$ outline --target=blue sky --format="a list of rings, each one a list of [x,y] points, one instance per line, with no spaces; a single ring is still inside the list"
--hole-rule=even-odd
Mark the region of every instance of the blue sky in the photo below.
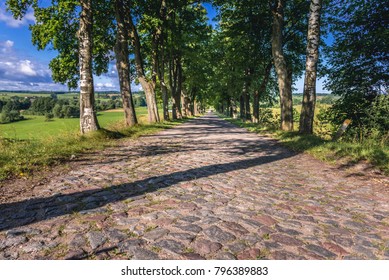
[[[51,76],[51,72],[48,65],[51,59],[56,56],[56,52],[52,50],[47,50],[39,51],[31,44],[31,35],[28,26],[34,23],[34,16],[32,11],[28,11],[25,17],[21,20],[14,20],[11,13],[7,12],[5,6],[4,1],[0,1],[0,90],[20,90],[43,91],[66,91],[68,87],[53,82]],[[118,80],[115,76],[115,68],[111,67],[109,75],[104,75],[95,78],[94,82],[96,91],[109,90],[119,90]],[[204,4],[208,11],[210,19],[214,17],[215,13],[210,4]],[[303,82],[301,78],[296,84],[297,92],[302,92]],[[322,82],[318,81],[317,88],[318,92],[323,92],[322,87]],[[138,90],[139,86],[133,85],[133,90]]]

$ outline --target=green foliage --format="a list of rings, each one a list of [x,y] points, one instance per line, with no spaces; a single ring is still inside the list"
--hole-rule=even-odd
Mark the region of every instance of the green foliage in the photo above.
[[[268,108],[259,108],[259,113],[258,126],[262,127],[266,129],[269,129],[273,130],[280,126],[279,125],[280,120],[276,118],[273,114],[272,110]]]
[[[19,111],[15,110],[9,110],[11,111],[5,110],[3,108],[3,110],[0,116],[0,123],[9,123],[18,121],[23,119],[23,116],[21,116]]]
[[[78,42],[77,34],[79,26],[79,13],[80,5],[79,1],[74,0],[58,1],[51,1],[50,4],[35,0],[7,0],[7,7],[13,14],[17,18],[22,18],[25,14],[28,8],[32,7],[34,11],[35,23],[29,26],[32,34],[32,43],[40,50],[48,48],[58,51],[58,55],[52,59],[49,65],[52,72],[52,77],[55,82],[67,84],[70,89],[77,88],[79,79]],[[93,48],[93,69],[95,74],[99,75],[108,71],[108,64],[111,58],[110,51],[114,43],[112,27],[113,25],[113,10],[110,9],[111,1],[94,1],[93,5],[94,19],[93,37],[94,41]]]
[[[334,42],[327,50],[328,63],[328,67],[327,71],[328,77],[326,85],[334,94],[343,95],[357,94],[371,95],[384,94],[388,92],[389,70],[389,62],[388,58],[389,46],[388,42],[389,32],[389,22],[386,17],[389,13],[389,6],[386,0],[378,0],[374,1],[364,0],[347,0],[343,1],[334,1],[329,11]]]
[[[54,114],[50,112],[49,112],[45,114],[45,120],[46,122],[50,121],[54,118]]]
[[[321,104],[325,104],[330,105],[334,104],[338,98],[336,96],[329,94],[320,98],[318,98],[317,103]]]
[[[295,122],[299,122],[300,118],[300,112],[298,111],[297,110],[294,106],[293,109],[293,121]]]
[[[33,101],[31,106],[30,111],[32,114],[40,115],[44,115],[48,113],[51,113],[54,107],[56,102],[57,101],[50,97],[39,97]]]
[[[368,139],[373,139],[384,142],[389,140],[389,120],[388,116],[389,108],[389,95],[381,95],[374,97],[361,94],[353,94],[349,95],[346,95],[337,100],[334,105],[329,108],[320,115],[321,120],[330,122],[336,129],[342,124],[345,119],[350,119],[352,122],[349,127],[344,136],[346,140],[362,142]]]
[[[23,118],[20,114],[20,109],[21,105],[17,100],[11,99],[7,101],[2,101],[2,107],[0,111],[1,112],[0,119],[0,123],[8,123],[18,121],[23,119]]]

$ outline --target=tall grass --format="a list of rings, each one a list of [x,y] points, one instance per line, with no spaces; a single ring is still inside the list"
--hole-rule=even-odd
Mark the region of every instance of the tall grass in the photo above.
[[[362,161],[366,161],[381,170],[386,174],[389,175],[389,143],[378,141],[368,140],[362,143],[358,142],[334,141],[322,138],[317,135],[301,135],[296,132],[286,132],[278,130],[266,130],[260,127],[256,124],[241,121],[237,119],[225,118],[227,120],[241,127],[246,127],[249,131],[257,133],[266,133],[279,140],[280,143],[292,150],[299,152],[305,152],[321,160],[333,163],[339,163],[352,165]]]

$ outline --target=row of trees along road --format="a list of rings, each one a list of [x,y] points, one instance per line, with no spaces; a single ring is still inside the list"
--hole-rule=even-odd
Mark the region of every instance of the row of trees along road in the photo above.
[[[67,84],[69,88],[80,88],[80,130],[81,134],[100,129],[94,109],[94,99],[93,75],[100,75],[108,71],[110,61],[116,60],[116,65],[125,115],[126,125],[131,126],[137,124],[131,90],[131,80],[137,79],[145,92],[150,122],[160,122],[157,103],[157,91],[161,93],[164,121],[169,119],[168,107],[170,95],[173,105],[173,119],[195,114],[203,103],[206,90],[206,82],[199,79],[205,79],[199,71],[206,60],[201,57],[211,34],[211,28],[208,24],[207,12],[200,2],[185,0],[154,0],[150,1],[134,0],[97,1],[93,0],[40,1],[36,0],[7,0],[7,6],[16,18],[22,18],[29,9],[33,9],[36,21],[31,27],[33,44],[39,49],[51,48],[58,51],[58,55],[50,63],[53,80],[60,83]]]
[[[80,86],[80,125],[82,134],[99,128],[94,110],[93,74],[99,75],[108,71],[110,61],[115,60],[127,126],[131,126],[137,123],[131,92],[131,81],[137,79],[145,92],[150,122],[160,122],[157,103],[162,104],[164,121],[169,119],[169,104],[172,104],[172,119],[194,114],[199,105],[214,105],[218,110],[230,115],[239,110],[241,119],[258,122],[260,118],[260,102],[272,103],[278,93],[280,102],[280,129],[288,131],[293,130],[292,84],[305,73],[304,87],[299,133],[311,134],[313,130],[316,95],[316,81],[318,65],[320,74],[326,73],[328,78],[327,87],[341,96],[338,108],[344,108],[349,96],[376,96],[387,91],[388,8],[384,0],[371,1],[365,0],[346,1],[332,0],[222,0],[204,1],[182,0],[81,0],[51,1],[51,4],[41,5],[46,1],[30,0],[7,0],[8,8],[16,18],[22,18],[30,7],[34,10],[36,21],[31,27],[33,42],[40,50],[49,47],[58,51],[58,56],[51,61],[50,66],[55,82],[66,83],[71,89]],[[324,45],[319,35],[330,31],[335,41],[325,49],[326,56],[325,63],[319,63],[319,47]],[[215,29],[208,24],[207,12],[202,3],[212,3],[217,11],[217,24]]]

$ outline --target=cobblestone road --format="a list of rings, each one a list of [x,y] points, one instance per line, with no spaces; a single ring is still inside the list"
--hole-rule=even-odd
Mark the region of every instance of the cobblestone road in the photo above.
[[[276,141],[247,132],[228,123],[213,115],[208,115],[154,135],[124,142],[120,147],[108,149],[94,156],[91,163],[85,162],[66,174],[52,178],[49,182],[34,187],[30,190],[8,198],[0,206],[0,259],[389,259],[389,189],[387,176],[376,178],[361,176],[324,164],[306,155],[293,153],[279,146]]]

